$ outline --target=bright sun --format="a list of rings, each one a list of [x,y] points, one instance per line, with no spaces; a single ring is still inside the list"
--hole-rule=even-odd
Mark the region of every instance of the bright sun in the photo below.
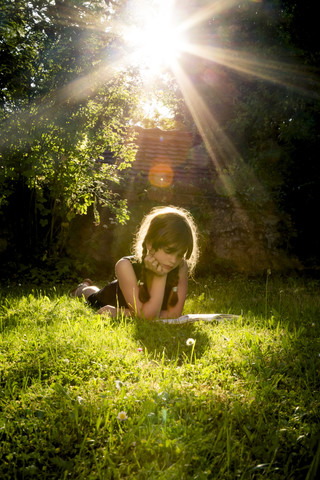
[[[177,60],[185,45],[182,32],[174,22],[172,7],[174,2],[171,0],[159,0],[155,2],[138,2],[139,7],[136,13],[136,22],[131,26],[126,28],[123,32],[123,37],[132,52],[130,56],[130,63],[139,66],[142,70],[145,69],[150,73],[157,74],[165,67],[171,66]]]

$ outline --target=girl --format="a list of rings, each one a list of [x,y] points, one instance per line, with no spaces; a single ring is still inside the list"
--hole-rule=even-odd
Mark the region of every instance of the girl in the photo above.
[[[98,313],[116,316],[119,312],[148,319],[163,318],[175,318],[181,315],[187,294],[188,272],[192,273],[198,258],[197,228],[189,212],[181,208],[173,207],[157,207],[144,217],[135,239],[134,246],[134,257],[122,257],[115,266],[115,271],[117,279],[101,289],[93,285],[92,280],[86,279],[70,294],[76,297],[84,296],[89,304],[99,309]]]

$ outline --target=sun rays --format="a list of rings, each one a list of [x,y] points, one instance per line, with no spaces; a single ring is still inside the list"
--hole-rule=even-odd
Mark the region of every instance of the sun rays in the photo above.
[[[82,23],[90,30],[103,31],[121,40],[121,48],[115,47],[112,56],[103,57],[90,72],[70,82],[56,92],[56,102],[62,103],[70,99],[81,100],[94,92],[114,78],[119,72],[128,70],[132,66],[139,68],[142,76],[154,77],[161,75],[164,70],[171,70],[185,96],[186,101],[212,158],[216,156],[214,152],[221,147],[220,143],[212,142],[208,133],[208,125],[216,131],[219,127],[213,117],[213,113],[209,112],[196,85],[183,70],[183,61],[186,54],[205,61],[212,66],[207,70],[208,84],[213,79],[215,64],[248,76],[252,76],[267,81],[293,88],[302,93],[312,96],[319,96],[319,78],[312,72],[307,72],[306,68],[264,57],[237,49],[214,45],[212,39],[208,39],[207,43],[195,43],[188,39],[190,31],[228,10],[238,3],[234,0],[218,0],[204,3],[204,7],[193,6],[187,16],[184,11],[182,21],[174,8],[175,4],[174,0],[130,0],[130,18],[115,19],[114,12],[109,8],[108,15],[94,20],[92,14],[87,13],[89,20]],[[60,15],[59,22],[63,25],[69,21],[73,13],[66,9],[64,18]],[[201,121],[206,124],[201,128]]]
[[[253,171],[237,150],[232,138],[227,136],[223,127],[223,119],[233,117],[221,112],[225,107],[233,110],[238,104],[237,94],[238,83],[259,78],[262,92],[266,82],[282,86],[313,98],[319,96],[319,80],[315,74],[296,64],[265,56],[251,45],[230,40],[233,31],[230,27],[241,25],[235,0],[199,1],[179,1],[181,10],[175,10],[173,0],[127,0],[126,5],[136,6],[135,17],[123,12],[110,11],[95,18],[93,14],[84,13],[80,23],[75,16],[70,23],[73,11],[61,11],[59,16],[48,19],[48,25],[62,34],[60,43],[53,38],[46,51],[40,53],[58,67],[48,71],[51,88],[43,89],[44,95],[40,97],[42,77],[39,71],[39,89],[32,87],[29,104],[13,112],[7,123],[31,125],[37,149],[37,134],[43,140],[43,133],[52,125],[57,125],[57,131],[65,125],[71,147],[62,139],[59,153],[45,152],[48,156],[64,158],[64,148],[71,153],[77,132],[77,111],[89,111],[94,103],[100,108],[102,121],[109,115],[117,115],[108,94],[115,88],[114,97],[120,99],[120,86],[124,85],[128,115],[120,119],[123,126],[118,139],[127,127],[134,125],[175,127],[172,111],[164,109],[159,101],[167,94],[157,95],[157,88],[170,88],[163,78],[173,78],[203,142],[200,147],[209,174],[206,179],[196,155],[197,148],[190,149],[190,156],[194,161],[191,169],[189,159],[184,163],[191,173],[188,179],[197,192],[201,189],[201,179],[207,190],[209,214],[213,215],[217,198],[224,198],[232,211],[232,220],[239,220],[247,236],[254,235],[249,218],[251,213],[244,206],[259,205],[259,195],[266,204],[267,194]],[[149,163],[148,187],[166,202],[174,192],[177,202],[188,201],[192,202],[185,177],[179,177],[168,156]],[[117,140],[102,124],[101,129],[101,150],[115,145]],[[142,102],[133,114],[131,107],[136,99],[136,84],[145,88],[139,98],[148,100],[148,109]],[[28,129],[21,128],[20,144],[33,141]],[[90,157],[94,160],[100,154],[99,146]],[[88,123],[87,130],[94,133],[95,125]],[[161,114],[172,122],[160,123]],[[261,106],[260,98],[256,96],[256,109]],[[64,75],[54,77],[59,68]],[[240,26],[236,38],[240,38],[242,34]],[[69,40],[68,30],[72,28],[72,36]],[[224,11],[229,21],[224,23]],[[99,138],[93,135],[93,144]],[[65,64],[59,62],[65,57]],[[241,123],[240,114],[236,120]],[[61,87],[53,90],[53,85]]]
[[[299,66],[278,61],[271,58],[263,58],[261,54],[257,54],[226,46],[214,45],[214,35],[207,37],[207,42],[199,44],[192,41],[193,32],[209,21],[237,6],[237,2],[233,0],[218,0],[204,3],[202,7],[198,7],[196,3],[191,7],[186,5],[183,11],[174,10],[174,0],[155,0],[151,2],[144,0],[132,0],[131,5],[136,5],[135,15],[137,20],[137,24],[124,25],[118,30],[122,31],[124,43],[127,48],[127,55],[124,61],[125,65],[138,65],[143,76],[147,72],[153,76],[161,75],[163,68],[170,69],[179,86],[208,151],[215,165],[219,169],[218,163],[224,157],[225,161],[238,155],[229,139],[224,136],[212,111],[210,111],[201,95],[199,85],[190,77],[190,73],[183,68],[185,56],[204,60],[209,67],[204,73],[205,81],[214,83],[214,70],[216,65],[235,71],[248,77],[253,77],[287,87],[294,88],[297,92],[314,96],[318,95],[315,85],[319,86],[319,81],[317,77]],[[237,15],[236,7],[233,14]],[[224,24],[220,22],[220,29]],[[220,168],[224,166],[224,160]],[[235,25],[237,20],[235,16]]]
[[[204,6],[198,8],[198,2],[194,2],[192,6],[180,3],[184,7],[177,12],[174,0],[132,0],[127,2],[130,7],[130,14],[117,16],[109,4],[109,11],[95,20],[90,12],[84,12],[80,15],[82,19],[81,28],[107,35],[106,45],[102,49],[108,50],[109,34],[114,40],[114,48],[108,56],[102,54],[90,72],[74,80],[57,90],[52,98],[52,103],[42,107],[49,110],[68,101],[83,101],[92,96],[121,72],[128,72],[131,67],[139,68],[142,76],[150,75],[154,78],[165,70],[170,70],[178,85],[217,172],[221,171],[236,159],[242,161],[232,142],[223,132],[213,111],[209,108],[201,94],[200,86],[184,66],[184,60],[187,56],[194,58],[196,63],[201,58],[207,66],[203,76],[206,83],[214,89],[219,79],[215,72],[216,66],[224,67],[228,71],[232,70],[244,75],[292,88],[298,92],[315,97],[319,95],[319,80],[316,75],[288,62],[284,63],[271,58],[264,58],[260,55],[228,46],[214,45],[214,34],[200,43],[192,40],[194,31],[211,20],[228,12],[238,3],[234,0],[218,0],[210,2],[199,2]],[[57,18],[62,26],[68,25],[74,11],[66,10],[61,12]],[[234,9],[234,23],[237,24],[237,9]],[[222,21],[220,28],[224,29]],[[209,27],[214,31],[214,26]]]
[[[294,64],[282,62],[276,60],[255,55],[249,52],[245,52],[235,49],[224,48],[207,45],[200,45],[188,44],[185,51],[195,56],[223,66],[241,73],[293,89],[300,93],[317,98],[319,97],[319,80],[315,74],[311,71],[307,72],[307,68]]]

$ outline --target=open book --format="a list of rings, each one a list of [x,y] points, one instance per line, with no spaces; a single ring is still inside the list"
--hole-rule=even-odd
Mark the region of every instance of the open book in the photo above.
[[[226,314],[217,313],[215,314],[189,314],[181,316],[177,318],[171,319],[158,319],[157,321],[162,323],[173,324],[177,324],[192,323],[200,320],[208,322],[219,322],[227,320],[232,320],[240,317],[240,315]]]

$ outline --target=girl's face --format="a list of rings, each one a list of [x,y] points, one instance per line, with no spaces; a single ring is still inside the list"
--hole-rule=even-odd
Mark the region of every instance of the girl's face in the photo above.
[[[156,260],[159,263],[163,270],[169,272],[180,265],[184,256],[184,252],[178,251],[171,247],[164,247],[157,250],[150,248],[150,252]]]

